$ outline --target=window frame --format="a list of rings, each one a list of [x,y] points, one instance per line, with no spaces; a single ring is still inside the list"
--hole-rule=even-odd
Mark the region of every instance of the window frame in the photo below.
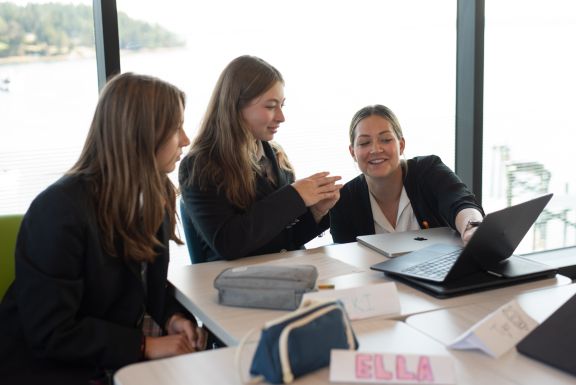
[[[111,76],[121,72],[120,62],[119,39],[117,9],[116,0],[93,0],[94,29],[95,33],[95,42],[98,78],[98,89],[101,90]]]

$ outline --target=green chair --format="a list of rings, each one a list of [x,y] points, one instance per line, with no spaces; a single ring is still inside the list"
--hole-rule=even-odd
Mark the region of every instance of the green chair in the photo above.
[[[2,299],[7,289],[14,279],[15,273],[15,268],[14,264],[15,260],[15,255],[14,257],[17,236],[23,216],[24,215],[7,215],[5,216],[0,216],[0,300]]]

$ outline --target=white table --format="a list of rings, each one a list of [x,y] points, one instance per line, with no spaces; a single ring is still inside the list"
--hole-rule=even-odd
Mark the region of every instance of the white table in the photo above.
[[[476,365],[483,367],[492,372],[523,384],[529,385],[552,384],[556,385],[567,384],[576,384],[576,377],[568,375],[561,371],[519,354],[516,350],[512,349],[499,358],[495,359],[477,350],[465,351],[452,351],[453,356],[457,355],[462,362],[474,361]],[[414,315],[407,318],[406,323],[417,330],[422,332],[446,346],[460,336],[477,322],[503,304],[496,300],[482,303],[477,303],[449,309],[439,310],[423,314]],[[532,317],[540,323],[572,296],[576,294],[576,284],[536,291],[521,293],[515,297],[522,308]]]
[[[546,264],[558,268],[559,273],[572,278],[576,277],[576,247],[568,247],[560,249],[550,250],[523,255],[526,258],[537,262]]]
[[[266,262],[271,263],[282,259],[285,264],[291,261],[321,261],[323,271],[327,262],[339,267],[343,262],[353,267],[356,272],[323,280],[323,282],[334,283],[337,289],[362,286],[376,283],[393,281],[379,272],[370,270],[369,266],[388,259],[382,255],[357,243],[348,243],[307,250],[303,250],[245,258],[233,261],[220,261],[186,266],[170,270],[169,279],[176,289],[176,298],[228,346],[237,345],[241,338],[252,328],[261,326],[267,321],[283,315],[285,311],[240,308],[219,305],[217,291],[213,286],[214,279],[225,268]],[[495,299],[503,304],[519,293],[543,288],[570,284],[571,280],[561,275],[555,278],[537,281],[446,299],[437,299],[405,284],[397,283],[402,314],[392,317],[401,320],[411,315],[442,309]]]
[[[239,373],[233,360],[238,347],[230,347],[166,359],[130,365],[119,370],[114,377],[115,385],[179,385],[202,384],[235,385],[242,384]],[[451,355],[451,352],[439,343],[399,321],[370,319],[357,322],[354,327],[360,346],[359,350],[365,352],[404,353],[438,355]],[[470,362],[461,362],[455,358],[455,372],[458,384],[481,385],[514,385],[515,383]],[[296,380],[295,385],[329,384],[329,369],[325,368],[311,373]],[[243,351],[241,363],[241,372],[246,380],[248,371],[256,345],[252,344]]]

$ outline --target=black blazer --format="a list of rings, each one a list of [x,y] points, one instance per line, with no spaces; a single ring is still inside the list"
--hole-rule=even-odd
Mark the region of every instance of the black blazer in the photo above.
[[[475,208],[483,214],[483,209],[476,201],[474,196],[456,174],[452,171],[436,155],[428,155],[414,158],[407,160],[404,178],[404,186],[416,217],[421,228],[425,227],[422,223],[427,222],[429,228],[442,227],[450,227],[455,229],[455,218],[458,212],[465,208]],[[370,202],[368,186],[365,178],[363,173],[343,186],[340,199],[330,212],[330,229],[334,242],[340,243],[355,242],[358,235],[369,235],[375,233],[373,217]]]
[[[102,247],[94,202],[87,182],[81,177],[65,176],[41,193],[32,203],[24,218],[19,232],[15,255],[16,277],[0,305],[0,377],[9,378],[18,384],[18,377],[60,371],[68,376],[78,370],[82,379],[101,368],[115,369],[140,360],[142,335],[141,320],[146,310],[161,326],[176,311],[182,310],[173,297],[173,289],[166,284],[169,259],[167,220],[157,234],[164,247],[157,250],[161,253],[153,263],[148,263],[146,295],[141,276],[141,264],[108,255]]]
[[[271,161],[278,185],[274,186],[265,177],[257,176],[257,193],[256,200],[248,209],[243,210],[232,204],[222,191],[218,191],[214,185],[203,191],[196,185],[190,185],[189,180],[191,167],[195,159],[187,155],[181,162],[179,172],[180,187],[186,210],[192,222],[194,234],[186,238],[195,239],[199,244],[193,248],[203,254],[192,258],[199,262],[225,259],[230,260],[248,256],[279,252],[283,250],[294,250],[302,248],[304,244],[314,238],[328,228],[329,220],[327,215],[318,225],[295,189],[290,185],[294,180],[294,175],[280,168],[275,154],[269,143],[262,142],[266,157]]]

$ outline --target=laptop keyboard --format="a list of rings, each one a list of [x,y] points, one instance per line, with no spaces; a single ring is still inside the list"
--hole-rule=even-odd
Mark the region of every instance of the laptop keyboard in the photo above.
[[[436,280],[442,280],[447,274],[460,254],[461,250],[457,250],[455,251],[435,259],[429,260],[402,270],[402,273],[406,273],[424,278]]]

